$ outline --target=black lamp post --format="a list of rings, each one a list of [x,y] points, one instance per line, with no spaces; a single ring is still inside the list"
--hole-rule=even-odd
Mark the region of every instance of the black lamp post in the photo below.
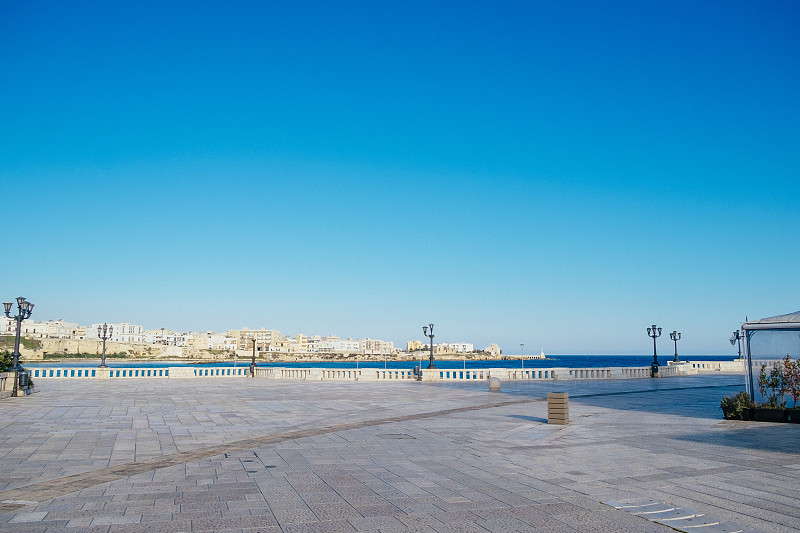
[[[16,331],[15,344],[14,348],[12,366],[9,370],[15,373],[13,391],[14,396],[16,396],[18,383],[18,374],[21,368],[19,364],[20,353],[19,351],[21,332],[21,324],[23,320],[30,318],[34,304],[27,301],[23,296],[16,298],[18,310],[17,316],[11,316],[10,314],[13,303],[9,302],[4,303],[5,317],[16,320]]]
[[[737,331],[734,331],[732,336],[729,342],[733,345],[738,343],[738,358],[742,360],[741,343],[741,336],[739,330],[735,330]]]
[[[434,364],[433,347],[433,340],[434,336],[433,332],[434,324],[432,323],[427,326],[423,326],[423,331],[424,335],[430,338],[430,353],[429,364],[428,369],[436,369]],[[430,328],[430,334],[427,332]]]
[[[679,360],[677,350],[677,342],[681,337],[681,333],[676,331],[673,331],[670,335],[670,339],[674,341],[675,347],[675,351],[674,358],[673,362],[679,362]]]
[[[657,327],[655,324],[650,327],[646,329],[649,337],[653,338],[654,346],[654,360],[651,366],[651,377],[657,377],[659,369],[659,364],[657,360],[656,344],[656,340],[661,334],[663,328]]]
[[[105,322],[102,326],[98,325],[98,337],[103,340],[103,344],[101,364],[100,363],[99,368],[104,368],[108,366],[105,364],[106,354],[106,341],[112,337],[113,331],[113,326],[108,326]]]
[[[251,377],[255,377],[254,374],[255,369],[257,365],[256,364],[256,339],[254,336],[253,340],[252,353],[252,358],[250,368]]]

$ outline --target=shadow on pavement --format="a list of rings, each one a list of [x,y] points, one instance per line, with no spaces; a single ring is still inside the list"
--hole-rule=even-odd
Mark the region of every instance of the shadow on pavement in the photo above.
[[[521,419],[522,420],[535,422],[542,423],[546,423],[549,421],[545,418],[535,417],[530,416],[518,415],[508,415],[509,418]]]
[[[696,433],[688,435],[676,436],[675,440],[685,441],[691,443],[701,443],[705,445],[713,445],[783,453],[798,455],[798,442],[800,442],[800,425],[787,423],[743,422],[734,421],[724,422],[733,425],[740,425],[740,428],[728,428],[723,432],[708,432]]]
[[[568,392],[570,402],[629,411],[646,412],[707,419],[723,419],[720,402],[723,397],[744,390],[744,380],[742,376],[724,375],[651,379],[609,380],[515,381],[502,382],[501,393],[511,396],[524,396],[545,400],[548,392]],[[486,391],[486,384],[477,382],[472,383],[457,382],[439,384],[438,386]]]

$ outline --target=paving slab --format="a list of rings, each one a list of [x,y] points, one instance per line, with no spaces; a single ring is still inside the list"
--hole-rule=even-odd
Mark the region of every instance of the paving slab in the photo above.
[[[555,382],[516,382],[494,394],[482,383],[341,383],[239,379],[76,381],[41,380],[36,395],[0,401],[0,531],[328,531],[566,531],[675,531],[630,511],[660,504],[719,519],[719,523],[681,521],[683,531],[723,531],[725,527],[777,532],[798,530],[798,517],[787,503],[800,494],[799,425],[723,421],[719,398],[742,389],[742,377],[717,375],[684,378]],[[569,392],[571,423],[567,426],[546,425],[547,392]],[[674,529],[677,520],[663,516]]]

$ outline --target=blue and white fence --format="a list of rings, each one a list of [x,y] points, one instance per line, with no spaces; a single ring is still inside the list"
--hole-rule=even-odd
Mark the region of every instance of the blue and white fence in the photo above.
[[[421,381],[484,381],[494,376],[504,381],[529,381],[620,379],[650,378],[651,367],[570,368],[563,367],[522,369],[497,368],[475,369],[421,369]],[[104,368],[92,367],[57,367],[37,368],[32,365],[29,369],[32,380],[43,379],[152,379],[175,378],[186,379],[209,378],[235,378],[250,377],[249,366],[212,366]],[[419,378],[411,369],[266,367],[256,366],[253,378],[261,379],[324,381],[413,381]],[[669,377],[690,375],[707,372],[743,372],[743,366],[739,361],[727,362],[685,362],[659,367],[659,377]]]

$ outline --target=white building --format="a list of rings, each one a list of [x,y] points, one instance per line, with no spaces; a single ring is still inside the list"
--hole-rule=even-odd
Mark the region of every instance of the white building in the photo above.
[[[78,324],[60,320],[55,320],[40,322],[33,322],[29,320],[22,321],[21,332],[22,336],[44,338],[73,339],[78,329]],[[15,334],[15,321],[11,320],[11,331]]]
[[[4,316],[0,318],[0,334],[7,335],[16,335],[16,320],[11,319]]]
[[[434,349],[435,353],[440,353],[444,354],[453,353],[469,353],[474,351],[474,347],[473,343],[458,342],[454,343],[439,343],[434,345]]]
[[[458,342],[456,343],[449,343],[451,350],[457,353],[469,353],[474,351],[474,343]]]
[[[143,326],[139,325],[135,325],[128,323],[119,323],[115,324],[107,324],[113,328],[112,333],[109,339],[114,342],[133,344],[139,344],[143,343],[145,338]],[[102,329],[103,324],[93,324],[86,330],[86,338],[90,340],[101,340],[98,332],[98,328]]]
[[[359,353],[366,355],[388,355],[392,354],[394,349],[393,342],[389,342],[375,339],[366,338],[359,340]]]
[[[166,344],[172,346],[185,347],[187,344],[187,333],[171,333],[166,335]]]
[[[483,350],[489,354],[489,355],[497,357],[501,355],[502,355],[502,351],[497,344],[493,343],[491,344]]]
[[[343,340],[336,336],[323,337],[317,347],[319,353],[359,353],[360,348],[359,341],[351,339]]]
[[[307,342],[307,349],[308,353],[319,353],[319,347],[323,339],[318,335],[314,336],[308,337]]]

